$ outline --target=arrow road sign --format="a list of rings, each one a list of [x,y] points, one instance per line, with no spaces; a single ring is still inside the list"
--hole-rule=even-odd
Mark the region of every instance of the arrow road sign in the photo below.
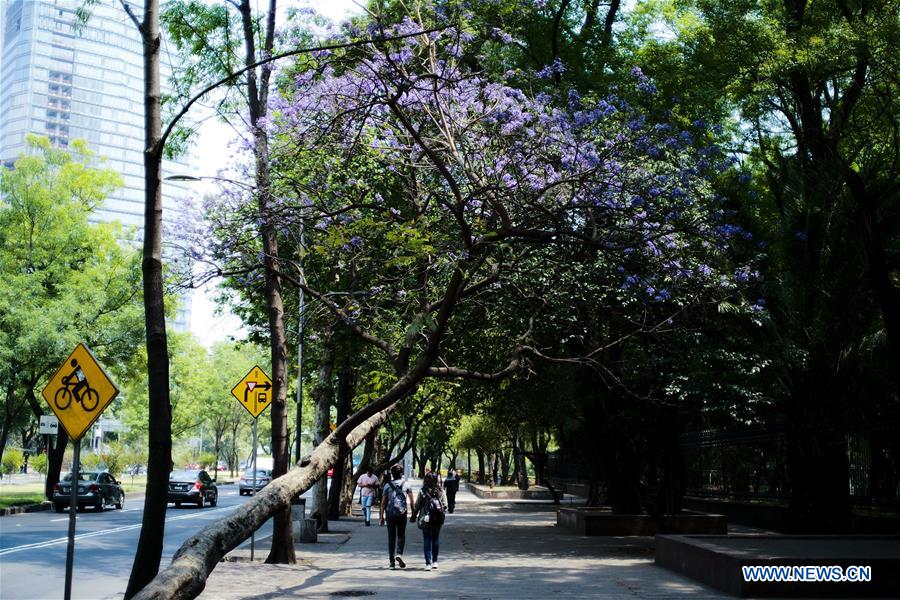
[[[272,382],[268,375],[257,365],[232,389],[231,393],[252,416],[256,418],[268,407],[271,402],[271,395],[269,391],[272,387]]]

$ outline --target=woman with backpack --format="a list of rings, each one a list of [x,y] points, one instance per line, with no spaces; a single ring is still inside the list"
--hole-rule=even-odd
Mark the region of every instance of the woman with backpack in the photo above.
[[[435,473],[430,472],[425,475],[423,486],[418,495],[412,512],[411,521],[416,523],[423,533],[424,547],[424,554],[426,563],[425,570],[429,571],[438,566],[439,541],[440,531],[445,519],[446,509],[443,492],[438,478]]]

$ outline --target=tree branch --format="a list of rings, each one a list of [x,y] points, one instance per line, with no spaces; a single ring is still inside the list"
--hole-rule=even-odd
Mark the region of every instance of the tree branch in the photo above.
[[[237,71],[204,88],[188,101],[172,119],[164,131],[160,140],[160,148],[164,147],[167,140],[177,124],[188,112],[192,106],[210,92],[227,83],[231,82],[245,73],[249,70],[287,57],[314,52],[351,48],[403,39],[443,31],[451,26],[444,26],[427,30],[385,38],[370,39],[311,47],[302,48],[271,56],[252,64],[248,65]]]

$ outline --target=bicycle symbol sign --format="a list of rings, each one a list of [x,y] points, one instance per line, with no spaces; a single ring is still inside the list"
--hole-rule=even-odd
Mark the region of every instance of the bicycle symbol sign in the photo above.
[[[89,429],[112,400],[118,395],[119,391],[99,362],[84,344],[79,344],[53,376],[42,391],[43,396],[71,439],[78,440]]]

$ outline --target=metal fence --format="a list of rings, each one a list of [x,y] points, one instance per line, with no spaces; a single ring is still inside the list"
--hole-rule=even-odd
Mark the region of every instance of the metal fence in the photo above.
[[[727,498],[738,500],[762,499],[785,501],[791,496],[786,460],[787,454],[783,426],[775,425],[698,431],[681,435],[685,469],[685,493],[689,496]],[[883,414],[876,417],[860,416],[848,422],[845,433],[849,465],[848,485],[851,502],[859,508],[896,511],[900,500],[900,414]]]

